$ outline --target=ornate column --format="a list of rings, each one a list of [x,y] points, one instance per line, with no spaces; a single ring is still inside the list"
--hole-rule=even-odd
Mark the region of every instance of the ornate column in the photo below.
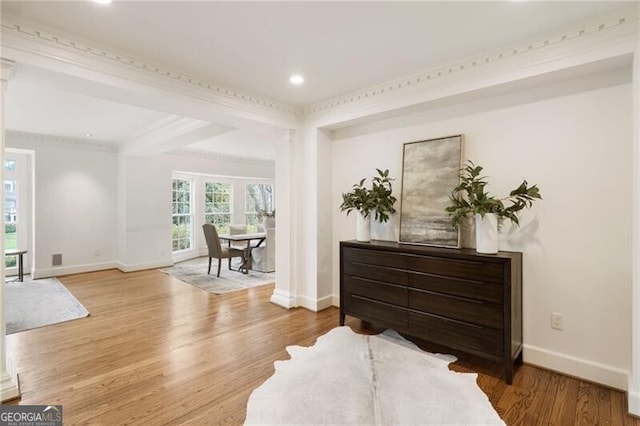
[[[295,247],[298,224],[297,216],[294,210],[296,186],[294,180],[296,166],[294,153],[296,130],[288,129],[285,134],[277,145],[275,169],[276,211],[276,286],[270,302],[288,309],[297,306],[296,299],[295,279],[296,275],[296,251]]]
[[[2,402],[20,397],[17,376],[8,366],[6,355],[6,333],[5,310],[5,295],[4,290],[5,270],[4,265],[0,269],[0,302],[0,400]],[[1,64],[0,67],[1,71],[0,108],[0,165],[2,172],[0,172],[0,177],[4,178],[4,160],[5,144],[4,137],[5,133],[4,122],[4,112],[5,92],[6,88],[14,62],[0,57]],[[0,198],[0,211],[4,212],[4,193]],[[0,251],[4,253],[4,238],[0,238]],[[0,220],[0,224],[4,230],[4,213]]]

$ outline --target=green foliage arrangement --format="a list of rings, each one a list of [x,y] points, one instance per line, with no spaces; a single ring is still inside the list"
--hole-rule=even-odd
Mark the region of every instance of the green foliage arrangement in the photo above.
[[[372,184],[371,188],[365,187],[366,178],[363,178],[359,183],[354,184],[350,192],[341,194],[343,201],[340,207],[341,211],[346,211],[347,215],[353,210],[359,211],[367,218],[371,212],[375,212],[374,220],[381,222],[387,222],[391,214],[396,212],[394,205],[397,199],[392,194],[392,186],[391,181],[395,180],[389,177],[389,169],[384,171],[377,169],[378,176],[372,177]]]
[[[526,207],[530,207],[535,199],[542,199],[539,189],[537,185],[529,186],[525,179],[519,187],[510,192],[508,197],[498,199],[488,193],[485,189],[488,183],[485,176],[479,176],[484,167],[476,166],[470,159],[465,167],[461,169],[460,177],[461,181],[459,185],[453,189],[450,197],[451,205],[445,209],[451,217],[451,224],[457,228],[465,217],[471,214],[479,214],[483,216],[488,213],[494,213],[500,218],[505,218],[519,226],[517,213]],[[506,207],[505,202],[512,203]]]

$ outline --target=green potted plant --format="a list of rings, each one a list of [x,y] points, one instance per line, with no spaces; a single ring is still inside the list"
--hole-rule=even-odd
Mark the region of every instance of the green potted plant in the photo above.
[[[370,229],[372,212],[375,220],[381,222],[387,222],[391,214],[396,212],[394,205],[397,199],[392,194],[392,186],[391,182],[395,179],[389,177],[389,170],[383,170],[377,169],[378,176],[373,177],[371,188],[365,186],[366,178],[361,179],[358,183],[353,185],[351,191],[342,194],[343,201],[340,207],[341,211],[346,211],[347,215],[354,210],[358,212],[357,219],[357,234],[356,239],[359,241],[370,241],[371,227]]]
[[[539,189],[536,185],[530,186],[525,179],[516,189],[511,191],[508,197],[497,198],[488,193],[486,189],[487,184],[486,177],[480,175],[484,167],[476,166],[470,159],[465,167],[461,169],[460,178],[460,184],[452,190],[450,197],[451,205],[445,209],[451,217],[452,225],[458,228],[464,219],[470,216],[475,216],[476,228],[476,250],[480,253],[494,254],[498,252],[498,220],[508,219],[514,224],[519,225],[518,213],[525,208],[531,207],[532,203],[537,199],[542,199]]]

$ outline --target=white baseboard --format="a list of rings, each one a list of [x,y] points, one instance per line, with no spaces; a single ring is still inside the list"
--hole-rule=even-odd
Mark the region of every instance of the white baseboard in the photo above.
[[[297,305],[306,309],[316,312],[323,310],[332,306],[333,295],[329,295],[319,299],[315,299],[309,298],[305,296],[297,296]]]
[[[336,307],[340,307],[340,299],[339,295],[332,295],[332,306]]]
[[[19,383],[17,375],[13,375],[8,372],[2,372],[0,375],[0,402],[3,403],[7,401],[19,398],[21,395],[19,387]]]
[[[625,391],[627,390],[627,379],[629,372],[626,370],[560,353],[529,345],[523,344],[523,362],[576,377]]]
[[[270,302],[281,307],[288,309],[295,307],[294,298],[290,293],[276,288],[270,299]]]
[[[640,383],[634,383],[632,379],[632,375],[630,373],[628,376],[628,385],[627,389],[628,403],[628,410],[629,414],[636,416],[640,416],[640,391],[635,387],[640,385]]]
[[[208,251],[205,247],[205,249],[196,249],[190,250],[173,255],[172,258],[174,262],[180,262],[208,255]]]
[[[143,270],[160,268],[173,266],[174,262],[172,258],[167,258],[169,259],[158,260],[133,264],[125,264],[121,262],[118,262],[115,267],[116,267],[123,272],[133,272]]]
[[[117,263],[113,262],[100,262],[102,263],[87,264],[83,265],[54,267],[45,269],[37,268],[32,270],[32,279],[36,279],[61,276],[66,275],[81,273],[91,272],[109,269],[118,268]]]

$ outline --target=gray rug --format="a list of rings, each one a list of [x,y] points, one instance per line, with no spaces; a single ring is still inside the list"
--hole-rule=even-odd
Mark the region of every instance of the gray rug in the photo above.
[[[173,267],[163,269],[160,271],[175,277],[175,278],[211,293],[218,294],[264,285],[275,283],[275,273],[264,273],[251,270],[246,274],[228,269],[228,262],[225,258],[222,264],[220,277],[216,277],[217,269],[217,259],[212,259],[211,274],[207,276],[208,257],[201,257],[187,261],[178,263]]]
[[[24,282],[13,282],[9,281],[5,283],[6,311],[6,333],[9,334],[86,317],[90,314],[85,307],[55,278],[31,280],[26,277]]]
[[[275,362],[275,373],[251,394],[247,405],[246,425],[269,425],[292,424],[328,425],[505,425],[476,382],[477,374],[451,372],[447,365],[456,359],[449,355],[436,355],[424,352],[392,330],[377,336],[367,336],[354,333],[349,327],[338,327],[320,337],[313,347],[288,346],[287,351],[291,356],[290,360]]]

